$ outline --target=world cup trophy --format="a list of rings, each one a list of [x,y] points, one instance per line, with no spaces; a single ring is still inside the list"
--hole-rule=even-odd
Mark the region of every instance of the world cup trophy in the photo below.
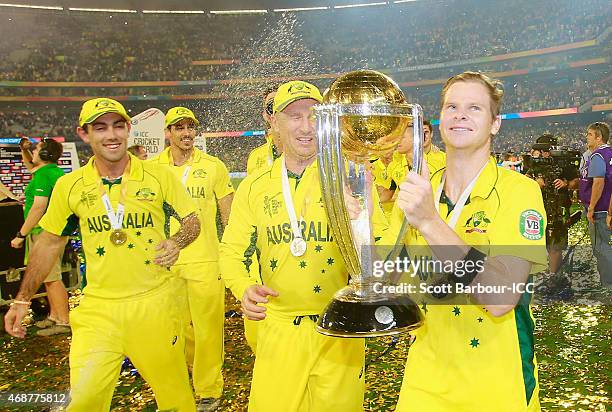
[[[418,307],[408,295],[380,293],[382,280],[374,276],[374,260],[381,257],[375,255],[372,218],[374,207],[372,195],[373,183],[369,165],[372,158],[388,155],[395,150],[407,129],[412,129],[414,170],[419,173],[423,157],[423,113],[420,105],[408,104],[399,86],[389,77],[379,72],[368,70],[358,70],[343,75],[336,79],[324,94],[323,103],[314,107],[316,127],[321,190],[332,233],[341,253],[350,277],[350,284],[336,293],[317,322],[317,331],[326,335],[342,337],[372,337],[402,333],[420,327],[424,319]],[[351,216],[346,205],[348,195],[358,200],[361,211],[358,216]],[[394,240],[395,245],[399,245],[408,227],[405,217],[402,225]],[[400,250],[397,246],[383,258],[389,259]]]

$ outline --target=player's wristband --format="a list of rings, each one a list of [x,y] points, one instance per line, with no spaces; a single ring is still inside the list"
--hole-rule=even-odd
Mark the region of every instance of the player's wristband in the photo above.
[[[31,306],[31,302],[29,301],[13,300],[13,302],[11,302],[10,306],[12,306],[17,304],[22,305]]]
[[[463,285],[467,285],[471,284],[475,277],[480,273],[486,259],[486,254],[473,247],[471,247],[466,255],[463,260],[466,264],[464,266],[464,273],[461,277],[454,273],[452,276],[454,282],[459,283]]]
[[[27,235],[24,235],[20,232],[22,231],[18,231],[15,235],[16,238],[25,239]]]
[[[456,284],[461,284],[465,286],[469,285],[481,271],[487,255],[479,251],[478,249],[471,247],[462,261],[466,263],[463,266],[463,275],[459,276],[455,273],[448,273],[441,281],[436,283],[438,285],[448,285],[449,290],[454,290]],[[432,293],[432,296],[437,299],[443,299],[453,292],[445,291],[443,290]],[[468,262],[472,262],[469,265]]]

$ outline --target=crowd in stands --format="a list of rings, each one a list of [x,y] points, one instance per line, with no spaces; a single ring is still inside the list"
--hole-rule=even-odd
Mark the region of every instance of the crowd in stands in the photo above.
[[[559,145],[571,150],[584,151],[586,142],[586,127],[590,124],[592,119],[582,119],[578,121],[564,120],[545,120],[537,119],[531,120],[518,119],[503,121],[500,131],[493,139],[493,147],[495,152],[501,153],[505,152],[520,153],[527,153],[538,137],[544,134],[549,133],[558,138]]]
[[[612,78],[608,69],[604,68],[600,70],[576,70],[572,72],[567,71],[550,73],[546,75],[531,75],[515,77],[502,78],[504,89],[504,100],[502,109],[504,113],[509,113],[548,110],[554,109],[579,107],[590,102],[610,103],[609,92]],[[421,105],[427,113],[437,113],[439,109],[440,85],[430,86],[431,87],[410,88],[406,90],[409,97]]]
[[[125,105],[135,114],[155,106],[163,111],[177,103],[193,108],[203,120],[203,131],[261,130],[260,94],[266,82],[230,83],[231,79],[299,76],[341,72],[361,68],[385,69],[403,88],[410,102],[422,104],[427,118],[434,118],[439,111],[440,82],[423,86],[411,84],[420,80],[441,80],[466,69],[504,73],[504,113],[535,111],[611,103],[609,93],[611,78],[607,64],[591,63],[603,57],[609,61],[612,13],[608,0],[541,0],[536,7],[528,0],[505,2],[447,0],[438,2],[422,1],[400,5],[286,14],[216,16],[212,15],[159,15],[0,10],[0,52],[4,57],[0,62],[0,81],[172,81],[211,80],[211,84],[199,85],[128,87],[1,87],[0,96],[120,96],[164,97],[160,100],[130,101]],[[69,141],[77,141],[74,129],[80,102],[0,106],[0,137],[27,136],[63,136]],[[507,120],[493,144],[496,152],[524,152],[539,135],[549,131],[560,138],[564,144],[576,148],[583,146],[583,125],[573,121]],[[259,138],[214,138],[209,141],[209,152],[220,157],[232,171],[244,171],[247,153],[263,141]],[[450,63],[595,39],[595,46],[555,53],[500,60],[455,64]],[[195,60],[228,60],[225,64],[194,64]],[[332,79],[326,78],[313,81],[323,90]],[[527,70],[530,74],[513,76],[506,74],[513,70]],[[172,101],[171,96],[192,96],[198,97]],[[426,69],[415,70],[415,66],[434,64]],[[80,147],[83,159],[87,157],[86,148]]]
[[[37,137],[52,136],[71,136],[74,132],[73,119],[70,119],[68,114],[54,111],[4,111],[0,110],[0,137],[29,136]]]
[[[612,77],[606,67],[595,70],[577,70],[541,75],[529,75],[503,78],[505,96],[502,113],[511,113],[582,107],[587,104],[603,104],[612,102],[609,92]],[[239,97],[226,98],[235,94],[219,90],[214,92],[214,98],[197,97],[193,99],[172,101],[168,99],[132,102],[126,104],[133,114],[140,113],[150,107],[156,107],[163,111],[176,103],[188,106],[195,110],[205,119],[205,131],[221,131],[261,129],[260,106],[260,94],[253,91],[236,93]],[[11,110],[0,106],[0,136],[13,136],[18,134],[41,135],[70,135],[73,131],[72,121],[78,112],[79,102],[66,106],[33,106],[25,110]],[[439,111],[441,83],[424,87],[403,87],[409,102],[417,103],[422,106],[427,117],[434,118]],[[87,88],[89,96],[121,96],[123,90]],[[149,88],[142,95],[171,96],[178,93],[170,88],[166,90]],[[322,90],[328,86],[332,79],[317,82]],[[198,96],[211,93],[198,90],[194,94]],[[588,112],[591,107],[584,107]]]
[[[546,133],[550,133],[559,138],[559,144],[573,150],[583,151],[585,143],[585,127],[594,120],[595,113],[578,116],[573,116],[526,119],[503,120],[500,132],[493,138],[493,150],[498,153],[526,153],[538,137]],[[0,137],[8,137],[25,135],[33,137],[54,136],[63,136],[68,141],[76,142],[80,160],[84,163],[89,157],[91,153],[88,147],[80,142],[75,133],[75,120],[78,114],[76,110],[54,112],[40,112],[24,111],[0,112]],[[223,160],[230,171],[239,172],[246,170],[246,160],[251,150],[264,143],[262,137],[218,137],[207,139],[207,152]],[[434,143],[443,148],[439,133],[435,126]],[[15,133],[8,133],[4,132],[8,126]]]
[[[0,45],[4,57],[0,63],[0,80],[27,81],[80,81],[197,80],[232,76],[236,65],[192,65],[193,61],[219,59],[271,58],[292,56],[295,60],[305,53],[314,57],[307,68],[298,63],[273,66],[276,74],[279,69],[296,75],[306,72],[346,71],[361,67],[394,69],[419,65],[470,59],[548,47],[598,38],[610,25],[612,13],[608,0],[542,0],[535,5],[529,0],[506,2],[448,0],[443,2],[419,1],[403,5],[322,11],[286,15],[280,14],[227,16],[203,15],[109,15],[104,13],[52,12],[25,13],[1,11],[0,38],[13,40]]]

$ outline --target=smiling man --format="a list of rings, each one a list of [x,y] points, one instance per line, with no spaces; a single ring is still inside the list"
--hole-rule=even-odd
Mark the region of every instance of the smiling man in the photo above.
[[[223,344],[225,287],[221,279],[218,264],[218,252],[219,242],[217,234],[216,218],[218,205],[223,225],[227,224],[234,193],[227,168],[220,159],[205,153],[194,147],[197,127],[200,123],[192,111],[184,107],[174,107],[168,110],[165,120],[167,134],[171,145],[151,161],[168,167],[181,182],[197,205],[202,227],[200,234],[196,240],[184,250],[172,270],[180,279],[181,294],[185,300],[183,325],[186,338],[186,349],[187,361],[192,367],[193,384],[197,397],[198,411],[207,412],[216,410],[219,406],[223,387],[222,369],[224,348]],[[168,232],[172,234],[180,228],[179,222],[173,219]]]
[[[415,332],[416,339],[409,352],[397,411],[460,412],[488,411],[509,412],[539,412],[537,369],[534,351],[534,324],[529,305],[531,296],[520,288],[528,281],[530,274],[543,269],[546,264],[544,232],[546,225],[542,196],[538,184],[524,176],[497,166],[490,154],[491,142],[501,127],[500,109],[503,93],[501,83],[480,73],[466,72],[449,79],[443,87],[441,98],[440,131],[447,151],[446,167],[430,175],[426,167],[422,176],[410,171],[401,186],[397,204],[410,224],[416,229],[404,241],[409,246],[428,246],[439,260],[455,262],[457,268],[472,268],[461,273],[457,271],[434,277],[435,282],[450,286],[454,291],[473,286],[474,293],[436,294],[424,310],[425,324]],[[507,293],[479,293],[478,286],[509,288]]]
[[[5,317],[5,330],[13,336],[24,338],[26,331],[21,322],[27,313],[31,298],[63,249],[67,237],[79,225],[87,266],[87,282],[80,304],[70,315],[73,336],[70,349],[70,411],[108,411],[124,357],[128,356],[154,391],[159,410],[195,411],[195,404],[190,387],[184,355],[174,286],[170,281],[172,275],[169,269],[177,259],[180,251],[198,236],[200,227],[195,205],[172,173],[165,167],[141,161],[127,152],[130,118],[120,103],[107,97],[87,101],[83,104],[76,132],[82,140],[90,145],[94,155],[85,166],[60,178],[55,187],[46,213],[39,223],[43,230],[32,252],[20,290]],[[180,217],[181,229],[169,238],[163,232],[170,214]]]
[[[338,248],[331,236],[321,194],[316,156],[316,140],[312,107],[323,100],[317,87],[304,81],[291,81],[280,86],[274,99],[272,126],[282,141],[284,152],[271,166],[248,176],[238,188],[229,223],[221,244],[221,271],[228,287],[241,302],[244,316],[259,323],[257,349],[249,400],[249,411],[359,411],[363,409],[364,379],[362,375],[364,362],[364,340],[329,337],[316,333],[315,322],[335,292],[347,283],[348,275]],[[255,255],[260,265],[253,264]]]

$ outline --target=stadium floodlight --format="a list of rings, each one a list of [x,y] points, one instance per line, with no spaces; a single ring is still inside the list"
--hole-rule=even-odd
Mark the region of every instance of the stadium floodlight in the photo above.
[[[233,14],[264,14],[268,12],[268,10],[264,9],[254,9],[250,10],[244,9],[246,10],[211,10],[210,13],[213,14],[217,14],[221,15],[226,14],[226,15]]]
[[[201,10],[142,10],[143,14],[205,14],[205,11]]]
[[[48,6],[32,5],[12,4],[4,3],[0,3],[0,7],[5,7],[24,8],[35,9],[56,10],[64,10],[63,7],[55,6]]]
[[[81,8],[71,7],[67,10],[72,11],[93,12],[98,12],[119,13],[135,13],[139,12],[137,10],[121,9],[115,9],[93,8]]]
[[[372,3],[366,3],[354,4],[342,5],[334,6],[333,5],[334,9],[353,8],[360,7],[375,6],[386,5],[389,3],[385,2],[374,2]]]
[[[320,6],[318,7],[308,7],[288,8],[282,8],[272,10],[275,12],[292,12],[305,11],[322,10],[326,10],[330,8],[327,6]]]

